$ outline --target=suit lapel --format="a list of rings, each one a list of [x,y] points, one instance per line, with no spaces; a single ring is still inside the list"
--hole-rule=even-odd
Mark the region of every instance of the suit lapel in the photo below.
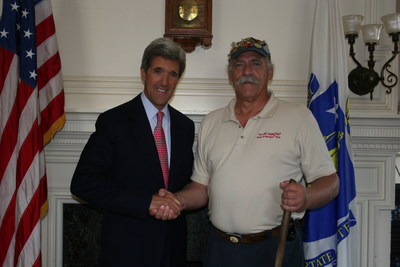
[[[170,184],[170,188],[172,188],[174,183],[174,179],[173,178],[176,171],[176,167],[179,160],[182,155],[181,149],[182,145],[181,144],[185,137],[183,136],[182,135],[182,131],[180,131],[181,127],[179,119],[177,117],[177,113],[170,106],[169,108],[170,115],[171,121],[171,130],[170,128],[171,134],[171,152],[170,169],[169,173],[170,177],[169,184]]]
[[[133,99],[129,109],[130,128],[133,136],[137,142],[138,150],[143,152],[143,157],[147,158],[147,162],[152,166],[153,174],[149,174],[149,177],[157,177],[157,183],[159,186],[159,188],[163,187],[164,183],[160,164],[152,130],[149,122],[142,102],[139,95]]]

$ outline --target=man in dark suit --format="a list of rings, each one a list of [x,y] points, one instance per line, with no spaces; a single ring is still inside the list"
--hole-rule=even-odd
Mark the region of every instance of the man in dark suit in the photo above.
[[[145,91],[130,101],[100,114],[96,123],[96,130],[90,137],[82,153],[74,174],[71,185],[71,193],[91,205],[104,211],[101,233],[101,249],[98,262],[99,266],[168,266],[172,267],[185,266],[186,258],[186,216],[180,216],[175,220],[158,220],[148,214],[150,209],[170,209],[171,215],[176,204],[172,195],[159,196],[158,190],[165,187],[171,192],[177,192],[189,182],[192,171],[193,157],[192,148],[194,137],[194,122],[168,104],[174,93],[177,84],[185,69],[186,61],[185,52],[171,40],[160,38],[150,43],[144,52],[141,67],[141,76]],[[159,111],[163,111],[162,122],[166,144],[167,158],[160,157],[153,133],[157,127],[157,115]],[[167,163],[166,171],[160,163],[160,159]]]

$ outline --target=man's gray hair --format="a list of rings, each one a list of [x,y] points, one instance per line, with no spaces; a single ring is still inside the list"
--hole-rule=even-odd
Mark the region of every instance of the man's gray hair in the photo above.
[[[180,78],[185,70],[186,64],[186,54],[184,50],[176,43],[169,39],[165,38],[158,38],[151,42],[146,48],[143,55],[141,64],[141,68],[146,71],[150,68],[152,61],[154,57],[160,56],[166,59],[176,61],[179,63],[179,76]]]

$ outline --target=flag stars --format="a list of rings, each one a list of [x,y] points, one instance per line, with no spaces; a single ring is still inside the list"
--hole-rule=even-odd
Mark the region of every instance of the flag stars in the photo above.
[[[0,38],[5,37],[3,38],[7,38],[7,34],[10,32],[5,31],[5,29],[4,27],[2,31],[0,31]]]
[[[26,9],[22,11],[22,17],[27,18],[27,16],[29,13]]]
[[[336,98],[334,100],[334,107],[333,107],[330,109],[326,110],[326,112],[331,113],[335,115],[335,119],[337,120],[339,115],[338,115],[337,111],[339,107],[339,105]]]
[[[35,54],[35,53],[32,52],[32,48],[31,50],[25,52],[27,53],[26,57],[28,57],[32,59]]]
[[[19,11],[18,10],[19,7],[16,2],[14,4],[10,4],[11,6],[11,10]]]
[[[34,33],[31,33],[29,29],[26,31],[24,31],[24,35],[25,33],[24,37],[28,37],[26,38],[30,39],[30,36]]]
[[[30,72],[29,70],[30,76],[30,78],[32,78],[36,80],[36,77],[37,75],[35,71]]]

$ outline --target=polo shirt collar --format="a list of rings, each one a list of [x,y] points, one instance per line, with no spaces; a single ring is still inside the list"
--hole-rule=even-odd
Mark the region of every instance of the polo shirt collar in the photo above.
[[[269,100],[261,112],[254,117],[256,118],[264,118],[273,117],[274,114],[278,106],[279,101],[271,92]],[[224,110],[222,118],[223,122],[230,121],[236,121],[237,123],[237,119],[234,110],[237,100],[236,98],[233,98],[229,103],[228,105]]]

